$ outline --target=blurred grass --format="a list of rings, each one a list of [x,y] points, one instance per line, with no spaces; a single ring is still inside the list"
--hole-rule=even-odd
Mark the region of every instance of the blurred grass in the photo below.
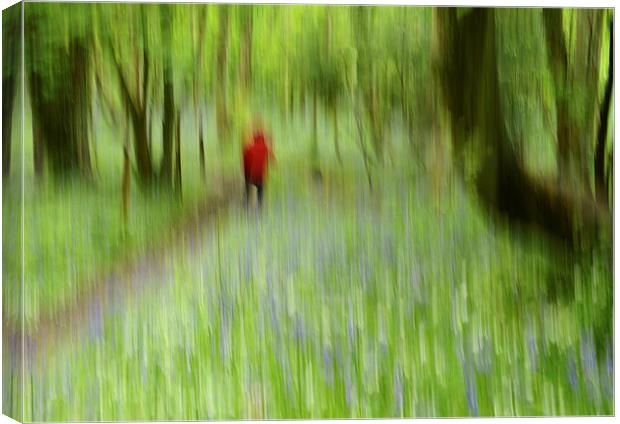
[[[162,244],[172,225],[180,221],[187,215],[196,212],[198,206],[221,181],[220,174],[230,173],[230,159],[215,168],[208,169],[205,181],[201,179],[196,144],[192,138],[194,128],[188,122],[183,125],[186,142],[182,143],[183,202],[171,191],[164,189],[145,194],[139,188],[136,180],[132,177],[128,223],[125,228],[121,211],[122,143],[114,131],[103,122],[96,130],[98,135],[93,145],[94,177],[92,181],[73,179],[62,181],[46,178],[35,180],[32,169],[32,131],[27,129],[25,136],[24,214],[25,268],[24,286],[25,296],[24,318],[27,328],[35,325],[40,316],[53,314],[75,300],[78,295],[120,263],[139,258],[150,246]],[[3,305],[7,319],[16,325],[21,319],[21,256],[11,242],[3,246],[4,272]],[[3,228],[8,240],[18,240],[21,231],[20,212],[15,206],[22,195],[13,182],[5,191],[3,206]],[[21,146],[18,138],[13,144],[13,159],[21,161]],[[20,178],[19,169],[14,169],[11,179]],[[30,116],[26,114],[26,129],[30,128]]]
[[[234,208],[218,217],[215,228],[195,251],[176,250],[168,256],[172,270],[143,295],[101,313],[101,322],[70,346],[56,346],[56,352],[30,371],[26,391],[26,420],[163,420],[265,418],[408,417],[578,415],[613,414],[613,369],[611,332],[601,331],[611,320],[612,279],[606,250],[578,260],[548,240],[535,235],[525,235],[489,219],[457,181],[445,182],[441,209],[437,211],[434,187],[421,168],[396,147],[392,165],[375,174],[376,190],[368,191],[361,160],[353,145],[345,147],[352,156],[343,167],[336,167],[331,150],[323,154],[325,177],[322,187],[312,183],[300,146],[305,129],[275,125],[279,162],[267,187],[265,208],[259,215]],[[354,126],[342,125],[345,135]]]

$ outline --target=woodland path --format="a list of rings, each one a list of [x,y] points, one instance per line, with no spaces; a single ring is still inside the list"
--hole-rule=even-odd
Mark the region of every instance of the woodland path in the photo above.
[[[137,258],[127,260],[113,269],[96,277],[72,302],[68,303],[52,314],[47,314],[39,318],[38,322],[32,326],[32,330],[17,328],[3,320],[3,339],[6,344],[13,362],[19,362],[19,358],[23,356],[27,363],[37,362],[55,346],[63,345],[72,340],[76,341],[102,325],[103,315],[115,309],[124,307],[130,299],[138,299],[157,286],[159,281],[166,280],[162,276],[171,275],[173,262],[171,259],[176,252],[192,255],[205,236],[209,234],[219,215],[241,203],[241,187],[236,179],[223,179],[219,193],[206,197],[195,211],[169,229],[164,237],[156,242],[144,253]],[[21,355],[23,330],[23,347],[25,355]]]

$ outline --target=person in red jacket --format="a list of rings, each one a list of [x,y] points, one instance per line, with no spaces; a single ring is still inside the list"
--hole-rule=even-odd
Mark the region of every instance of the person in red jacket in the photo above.
[[[246,208],[249,204],[251,186],[257,187],[257,194],[258,206],[260,207],[262,203],[264,184],[266,179],[268,163],[270,159],[276,161],[273,152],[267,144],[266,137],[263,131],[259,129],[254,132],[251,142],[244,147],[243,152],[243,161],[245,181],[245,194]]]

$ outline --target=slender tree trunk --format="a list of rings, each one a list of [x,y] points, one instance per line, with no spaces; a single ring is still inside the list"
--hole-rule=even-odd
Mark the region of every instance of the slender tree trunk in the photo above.
[[[170,180],[172,173],[172,158],[174,139],[174,124],[175,114],[173,86],[170,74],[170,71],[164,71],[164,90],[163,131],[163,152],[160,172],[165,184],[170,184]]]
[[[372,76],[371,90],[369,102],[369,107],[372,131],[372,138],[375,154],[379,163],[382,163],[383,159],[383,135],[381,118],[379,108],[379,96],[377,82],[377,69],[375,68],[371,70]]]
[[[203,181],[206,179],[206,171],[205,154],[203,136],[203,129],[202,116],[200,116],[199,119],[199,154],[201,174],[201,179],[202,177]]]
[[[317,95],[315,90],[313,97],[313,120],[312,143],[311,157],[312,163],[312,173],[314,177],[317,181],[321,181],[320,157],[318,141],[318,130],[317,103]]]
[[[33,114],[32,120],[33,132],[33,161],[35,177],[40,178],[43,176],[44,162],[44,147],[43,134],[39,120],[35,118],[34,111]]]
[[[340,149],[339,141],[338,120],[337,105],[332,106],[333,131],[334,129],[334,142],[337,159],[340,165],[342,165],[342,159]]]
[[[220,13],[219,18],[219,27],[218,44],[216,58],[216,79],[215,83],[216,107],[216,124],[218,136],[218,141],[222,147],[229,135],[229,129],[228,114],[226,102],[227,80],[226,72],[227,58],[227,52],[229,33],[229,6],[222,5],[219,9]]]
[[[171,43],[172,33],[171,14],[170,5],[164,4],[159,4],[160,20],[160,28],[162,36],[163,56],[163,121],[162,126],[163,148],[162,161],[160,167],[160,175],[166,185],[170,188],[172,173],[172,159],[174,140],[174,127],[175,111]]]
[[[292,106],[292,101],[290,93],[289,82],[289,69],[288,56],[288,52],[285,53],[284,74],[284,89],[283,102],[285,117],[285,122],[288,123],[290,119],[290,117]]]
[[[181,127],[180,122],[181,124],[181,118],[180,111],[177,111],[176,122],[176,165],[175,169],[176,173],[176,186],[179,198],[182,199],[182,179],[181,156],[180,137]]]
[[[252,74],[252,46],[253,24],[253,7],[248,5],[243,5],[241,10],[241,28],[240,51],[239,76],[242,89],[246,92],[249,91]]]
[[[197,38],[194,47],[195,60],[193,76],[193,90],[194,102],[195,120],[198,126],[198,143],[201,178],[203,182],[206,180],[206,171],[205,156],[203,134],[203,103],[199,100],[201,93],[199,89],[199,76],[202,72],[204,45],[204,33],[206,25],[206,13],[204,8],[200,7],[198,17],[198,26]],[[194,32],[194,28],[192,28],[192,33]]]
[[[122,209],[123,221],[125,232],[127,232],[128,226],[128,222],[130,202],[131,180],[131,167],[128,140],[126,140],[123,149],[124,164],[123,165],[122,190]],[[126,132],[126,137],[128,137],[128,132]]]
[[[370,190],[372,191],[373,188],[371,171],[370,166],[370,159],[368,151],[367,151],[364,137],[364,133],[362,117],[359,100],[358,100],[356,95],[353,101],[355,112],[355,119],[358,132],[358,138],[360,149],[362,153],[363,161]]]

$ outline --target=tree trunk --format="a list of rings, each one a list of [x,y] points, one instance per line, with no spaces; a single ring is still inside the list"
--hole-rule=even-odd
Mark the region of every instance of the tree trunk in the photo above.
[[[175,115],[173,87],[170,75],[165,75],[169,72],[164,71],[164,93],[163,130],[162,134],[163,138],[163,151],[160,172],[162,178],[166,184],[170,184],[170,179],[172,175],[172,158],[174,139],[174,121]]]
[[[134,114],[133,119],[134,145],[134,153],[141,185],[147,186],[152,183],[152,178],[153,172],[150,151],[148,143],[147,130],[147,123],[146,114],[143,113],[138,115]]]
[[[366,172],[367,179],[371,192],[373,188],[371,171],[370,166],[370,158],[368,152],[366,148],[364,137],[364,130],[363,125],[362,114],[360,110],[360,103],[356,95],[354,95],[353,103],[355,110],[355,119],[358,132],[358,139],[363,158],[364,167]]]
[[[181,122],[181,118],[180,111],[177,111],[176,122],[176,162],[175,173],[176,187],[179,198],[182,199],[182,179],[181,156],[180,140]]]
[[[377,78],[378,78],[377,73],[378,71],[373,64],[371,70],[372,77],[370,97],[369,99],[368,109],[370,113],[370,118],[372,130],[372,139],[375,154],[380,165],[383,161],[383,136],[382,125],[379,107],[379,98]]]
[[[246,92],[249,90],[252,76],[252,46],[253,24],[253,7],[248,5],[239,6],[241,9],[241,28],[239,74],[241,88]]]
[[[202,72],[202,68],[204,47],[204,37],[206,13],[205,8],[201,7],[198,16],[198,32],[194,48],[195,59],[193,77],[193,90],[194,102],[195,122],[197,122],[198,128],[198,144],[201,178],[204,183],[206,176],[205,156],[203,136],[203,112],[202,107],[203,103],[199,100],[201,93],[199,89],[199,76]]]
[[[92,172],[90,154],[90,134],[91,122],[92,90],[91,71],[92,65],[87,48],[78,42],[73,42],[72,88],[72,99],[67,99],[71,110],[72,120],[69,130],[72,145],[76,146],[78,158],[78,164],[79,168],[84,175],[90,177]]]
[[[219,35],[216,59],[216,79],[215,83],[216,107],[216,124],[218,137],[218,141],[222,147],[229,135],[229,129],[228,114],[226,102],[226,96],[227,78],[226,73],[227,55],[227,51],[229,32],[229,5],[219,7],[220,14],[219,17]]]
[[[2,137],[3,177],[3,182],[7,181],[10,173],[11,159],[12,117],[15,104],[15,100],[18,95],[17,90],[21,84],[19,78],[21,65],[19,61],[21,54],[22,41],[20,37],[21,11],[22,6],[14,6],[3,11],[3,28],[2,51],[3,64],[2,69],[2,90],[3,94],[2,105],[3,124]]]
[[[569,176],[568,165],[570,155],[571,133],[569,111],[568,82],[568,53],[563,31],[562,9],[554,9],[546,8],[542,10],[545,35],[547,47],[547,59],[552,72],[555,92],[556,108],[557,164],[558,179],[558,183],[566,182]]]
[[[613,45],[613,21],[610,21],[610,43],[608,73],[604,92],[604,96],[599,113],[599,124],[597,136],[597,142],[595,154],[595,174],[596,200],[607,209],[609,209],[609,191],[608,180],[605,171],[605,153],[610,111],[613,86]]]
[[[312,143],[311,152],[312,174],[317,181],[321,181],[320,157],[318,139],[318,130],[317,103],[317,95],[315,90],[313,97],[313,120]]]
[[[340,165],[342,165],[342,160],[339,143],[338,118],[337,109],[337,105],[332,106],[333,131],[334,129],[334,143],[337,159]]]
[[[126,233],[128,226],[128,221],[130,201],[131,177],[131,167],[129,153],[128,140],[126,140],[123,149],[124,164],[123,165],[122,190],[122,211],[124,228]],[[126,131],[126,137],[129,135]]]
[[[170,5],[160,4],[160,24],[161,30],[164,61],[163,66],[163,104],[164,108],[163,113],[162,134],[163,149],[162,160],[160,168],[160,175],[166,185],[170,188],[172,173],[172,159],[174,140],[174,124],[175,114],[174,93],[172,63],[171,38],[171,26]]]
[[[44,146],[43,135],[40,124],[38,119],[36,119],[33,111],[32,123],[33,129],[33,157],[34,173],[38,180],[43,176],[44,160]]]
[[[29,71],[30,93],[33,123],[33,134],[35,138],[35,173],[40,174],[43,158],[41,153],[45,154],[51,172],[55,175],[60,175],[78,172],[85,176],[91,176],[89,144],[91,119],[91,71],[89,51],[77,40],[71,40],[67,54],[59,48],[58,54],[60,66],[58,73],[46,78],[64,78],[66,82],[57,93],[46,93],[44,88],[52,85],[33,67]],[[35,53],[37,46],[32,46]],[[42,145],[44,150],[39,150]]]
[[[3,182],[7,181],[10,173],[11,157],[11,152],[12,120],[16,89],[15,84],[16,77],[13,74],[7,77],[3,77],[3,85],[2,89],[4,94],[2,103],[3,109],[2,151],[3,163]]]
[[[599,67],[601,56],[603,19],[605,11],[601,9],[584,9],[577,12],[577,46],[575,56],[576,63],[572,66],[575,76],[575,83],[582,86],[585,94],[581,113],[583,122],[579,122],[577,136],[572,157],[576,175],[580,185],[588,194],[592,195],[591,181],[593,149],[594,145],[591,141],[596,137],[595,122],[599,105]]]
[[[203,129],[202,116],[200,116],[199,119],[199,154],[201,174],[201,179],[202,177],[203,181],[206,179],[206,173],[205,154],[203,138]]]
[[[569,242],[575,241],[577,223],[581,234],[587,236],[595,234],[600,225],[608,225],[609,219],[594,203],[590,197],[542,179],[530,176],[519,161],[503,124],[504,118],[501,107],[495,46],[495,12],[490,9],[475,9],[457,20],[454,9],[435,8],[436,39],[435,48],[446,49],[434,52],[434,58],[439,61],[437,69],[444,100],[450,111],[454,151],[459,152],[474,132],[481,145],[479,151],[487,151],[480,158],[483,165],[476,176],[476,188],[480,198],[490,211],[497,212],[511,221],[541,228],[549,234]],[[463,163],[458,156],[455,161],[461,168]]]
[[[543,9],[543,18],[547,47],[548,62],[552,71],[555,90],[557,125],[556,131],[557,141],[557,156],[558,184],[569,184],[574,186],[576,190],[582,190],[591,195],[590,177],[591,173],[590,158],[591,154],[590,143],[583,141],[592,139],[594,135],[594,122],[598,93],[599,69],[603,10],[577,10],[577,19],[574,55],[569,63],[568,51],[564,37],[561,9]],[[570,114],[570,105],[575,93],[583,93],[582,111],[577,117]]]

